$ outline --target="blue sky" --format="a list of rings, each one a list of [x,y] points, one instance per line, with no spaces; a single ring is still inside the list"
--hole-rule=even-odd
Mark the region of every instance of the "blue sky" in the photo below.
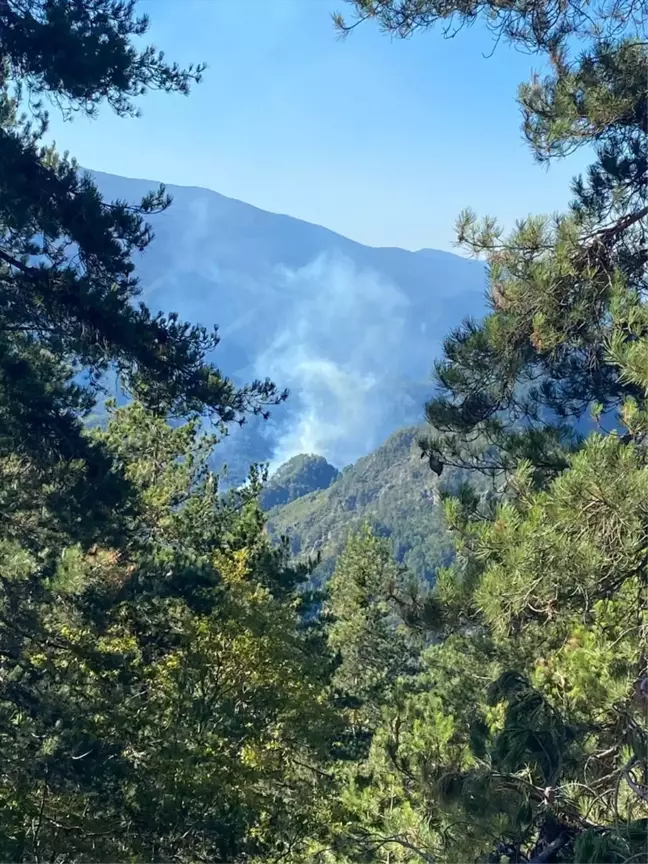
[[[507,225],[528,214],[563,209],[569,198],[569,179],[584,166],[584,153],[547,170],[535,164],[521,134],[515,87],[539,66],[540,60],[500,45],[491,58],[492,36],[478,27],[460,33],[454,40],[444,40],[439,30],[406,41],[392,40],[369,23],[358,28],[344,41],[337,40],[329,17],[334,10],[346,11],[341,0],[145,0],[138,5],[152,17],[148,39],[178,62],[205,61],[209,66],[202,84],[187,98],[152,93],[142,100],[143,117],[133,120],[116,118],[106,109],[95,122],[80,118],[65,124],[52,113],[51,132],[60,150],[68,149],[86,167],[122,175],[206,187],[266,209],[316,222],[369,245],[452,249],[454,220],[463,207],[498,216]]]

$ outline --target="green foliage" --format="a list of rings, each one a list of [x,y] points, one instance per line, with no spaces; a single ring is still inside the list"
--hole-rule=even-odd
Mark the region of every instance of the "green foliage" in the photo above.
[[[327,779],[308,766],[325,760],[336,721],[323,699],[330,669],[317,628],[301,625],[305,601],[297,590],[305,575],[287,566],[284,553],[269,546],[257,500],[259,485],[254,473],[245,489],[222,496],[207,464],[214,441],[200,434],[194,421],[172,428],[136,404],[115,412],[107,430],[97,433],[137,491],[137,506],[128,517],[125,537],[119,547],[71,545],[66,536],[31,536],[31,544],[5,540],[0,548],[3,570],[0,604],[0,648],[3,674],[0,845],[0,860],[151,860],[245,860],[280,853],[284,842],[302,849]]]
[[[149,22],[123,0],[10,0],[0,3],[0,604],[0,861],[250,861],[305,856],[330,818],[327,793],[333,781],[323,769],[343,721],[325,699],[332,669],[323,636],[303,585],[307,572],[289,565],[284,547],[271,547],[258,501],[263,477],[254,469],[243,487],[226,495],[208,466],[216,439],[201,432],[200,414],[216,419],[219,430],[284,398],[268,380],[238,388],[209,361],[218,334],[181,322],[175,314],[155,316],[141,303],[131,255],[146,249],[153,237],[145,219],[170,204],[162,188],[135,206],[102,200],[92,179],[46,144],[48,100],[67,117],[76,112],[94,115],[104,100],[118,115],[136,114],[136,100],[151,88],[186,93],[203,68],[183,70],[140,42]],[[133,405],[111,412],[107,427],[84,428],[109,371],[116,372]]]
[[[359,21],[373,17],[389,32],[404,36],[444,20],[466,25],[482,14],[489,26],[516,45],[547,53],[552,74],[520,88],[524,132],[538,161],[547,162],[587,143],[595,159],[585,178],[576,178],[569,213],[551,218],[530,217],[505,238],[495,220],[464,212],[458,222],[458,241],[488,258],[492,311],[481,323],[467,322],[448,336],[437,372],[438,390],[426,409],[432,429],[423,450],[436,474],[457,466],[493,478],[494,494],[480,495],[463,485],[445,503],[446,521],[456,540],[456,561],[440,573],[426,602],[431,645],[421,651],[419,671],[398,698],[388,697],[367,758],[355,773],[371,779],[368,786],[349,780],[349,859],[380,861],[634,862],[646,858],[648,807],[648,665],[647,452],[648,332],[646,317],[646,169],[648,164],[645,3],[564,4],[535,0],[514,5],[353,0]],[[388,817],[378,804],[389,796]]]
[[[246,484],[226,493],[209,467],[216,437],[204,434],[198,416],[207,409],[224,425],[283,397],[266,381],[238,389],[206,360],[216,336],[132,304],[138,288],[129,256],[152,239],[143,217],[167,205],[162,191],[133,208],[101,200],[91,180],[40,142],[47,127],[40,94],[69,111],[94,112],[103,99],[123,115],[146,88],[185,91],[201,70],[182,70],[130,41],[147,30],[129,2],[0,1],[0,512],[0,860],[25,862],[194,861],[323,864],[439,862],[637,862],[648,853],[648,448],[648,325],[646,301],[646,41],[636,38],[638,8],[632,0],[594,7],[535,0],[516,4],[354,0],[356,10],[402,36],[455,15],[463,25],[485,11],[490,26],[518,45],[548,52],[552,73],[520,89],[524,131],[538,160],[547,161],[588,142],[596,157],[586,179],[577,178],[571,210],[563,217],[527,219],[506,239],[494,220],[462,215],[458,239],[489,258],[491,314],[450,334],[438,370],[439,390],[426,409],[433,428],[420,459],[415,429],[404,430],[338,477],[320,458],[300,456],[283,468],[263,494],[264,474],[253,467]],[[135,402],[123,410],[112,405],[107,427],[83,428],[108,368],[115,368]],[[323,600],[306,590],[310,569],[290,563],[284,533],[300,557],[321,551],[331,576]]]
[[[2,8],[0,20],[0,40],[3,46],[3,57],[12,79],[18,80],[32,97],[55,94],[70,111],[94,112],[103,99],[120,115],[137,113],[132,100],[148,90],[174,91],[187,94],[191,83],[199,80],[205,67],[181,69],[177,64],[170,65],[164,61],[164,55],[150,47],[138,52],[129,37],[142,37],[148,30],[148,16],[135,16],[135,3],[131,0],[102,0],[73,4],[58,0],[29,0],[23,4],[9,0]]]
[[[416,654],[408,644],[405,629],[395,612],[399,605],[405,607],[411,590],[402,570],[394,563],[389,543],[385,539],[375,536],[366,525],[361,532],[350,537],[337,563],[328,587],[329,600],[326,610],[332,618],[329,634],[329,644],[341,659],[333,680],[334,686],[359,701],[365,720],[376,721],[384,702],[402,677],[412,674],[416,666]]]
[[[510,237],[505,237],[494,218],[480,220],[469,210],[458,221],[458,242],[477,254],[487,255],[492,311],[482,323],[467,322],[448,336],[437,372],[440,390],[427,406],[428,419],[435,431],[427,445],[431,455],[442,464],[472,466],[491,474],[514,470],[523,458],[533,463],[540,481],[566,468],[568,454],[578,446],[592,402],[614,424],[629,399],[642,399],[642,387],[625,375],[620,376],[608,348],[613,343],[618,354],[622,342],[640,368],[644,354],[619,319],[619,307],[635,308],[636,325],[646,337],[637,318],[637,306],[645,308],[647,143],[645,4],[632,2],[560,5],[544,0],[530,0],[511,9],[489,4],[467,4],[362,0],[353,4],[361,17],[376,17],[387,30],[403,35],[456,15],[462,25],[483,12],[488,23],[513,42],[546,51],[552,72],[544,81],[536,76],[519,90],[524,132],[535,156],[544,163],[590,144],[596,157],[586,177],[573,181],[574,199],[567,215],[522,219]],[[573,58],[571,34],[579,39],[584,52]]]
[[[48,124],[43,98],[65,113],[93,114],[104,100],[119,114],[134,113],[134,99],[152,88],[185,93],[202,72],[167,64],[152,48],[137,49],[135,40],[146,33],[148,21],[135,15],[134,3],[115,0],[70,3],[65,0],[8,0],[0,6],[0,316],[0,446],[4,455],[12,451],[54,471],[61,460],[85,462],[85,483],[96,485],[92,497],[99,502],[104,488],[95,481],[108,471],[106,461],[83,435],[79,415],[90,411],[101,388],[100,381],[110,367],[118,372],[127,391],[158,412],[183,416],[206,411],[223,423],[243,419],[248,411],[266,412],[266,406],[283,398],[268,380],[238,389],[207,359],[219,341],[216,332],[182,322],[176,315],[154,315],[136,300],[139,290],[131,254],[144,251],[153,238],[145,217],[165,209],[170,202],[163,189],[148,194],[138,206],[103,201],[91,177],[81,174],[76,163],[44,142]]]
[[[455,0],[345,0],[354,12],[354,20],[349,24],[340,13],[333,16],[335,25],[343,34],[351,31],[361,22],[374,19],[384,31],[403,39],[442,23],[444,37],[452,38],[463,28],[480,19],[498,40],[503,38],[514,45],[534,53],[554,50],[566,43],[573,44],[575,37],[583,41],[605,37],[613,38],[623,33],[641,38],[645,28],[644,5],[636,0],[626,0],[622,4],[610,3],[605,0],[578,0],[567,5],[548,0],[526,0],[509,6],[493,5],[483,0],[470,0],[460,3]]]

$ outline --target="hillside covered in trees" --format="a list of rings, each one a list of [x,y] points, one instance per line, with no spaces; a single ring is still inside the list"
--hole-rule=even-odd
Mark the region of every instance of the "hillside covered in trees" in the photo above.
[[[154,241],[147,219],[172,205],[161,188],[135,203],[103,197],[93,177],[49,143],[47,105],[67,116],[105,111],[132,118],[147,91],[188,94],[205,70],[173,64],[143,41],[149,22],[126,0],[0,0],[0,862],[63,864],[174,862],[178,864],[636,864],[648,858],[648,141],[648,56],[644,0],[503,3],[444,0],[350,0],[351,19],[335,18],[341,33],[377,24],[390,35],[408,38],[439,24],[460,45],[462,26],[483,17],[496,38],[548,59],[549,73],[519,88],[524,137],[538,162],[549,163],[585,145],[593,164],[573,182],[571,203],[562,215],[527,217],[507,235],[493,218],[461,214],[457,241],[487,259],[490,298],[487,315],[448,330],[422,430],[404,430],[338,476],[322,457],[298,456],[266,484],[263,469],[252,464],[245,483],[227,490],[213,469],[224,432],[249,417],[265,417],[288,396],[268,378],[232,379],[215,364],[219,334],[170,310],[159,315],[142,302],[135,260]],[[106,424],[88,424],[109,371],[117,374],[129,404],[109,406]],[[302,555],[323,551],[330,578],[316,585]]]
[[[301,561],[320,555],[322,559],[314,574],[321,579],[332,574],[334,563],[350,536],[368,525],[378,535],[389,539],[394,557],[414,574],[431,581],[438,567],[448,564],[453,555],[453,544],[444,524],[441,503],[441,491],[456,490],[460,484],[461,472],[450,469],[441,482],[422,458],[418,440],[423,430],[417,426],[395,432],[380,448],[339,473],[327,487],[296,495],[289,502],[272,505],[276,499],[262,494],[261,502],[268,510],[268,530],[275,540],[283,536],[289,539],[292,554]],[[281,478],[282,469],[274,476]]]

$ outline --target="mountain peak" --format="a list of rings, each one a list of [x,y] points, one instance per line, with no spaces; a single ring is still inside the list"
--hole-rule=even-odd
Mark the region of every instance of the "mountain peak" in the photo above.
[[[279,467],[270,479],[261,496],[261,505],[265,509],[288,503],[313,492],[328,488],[339,476],[338,470],[328,462],[324,457],[312,454],[298,454]]]

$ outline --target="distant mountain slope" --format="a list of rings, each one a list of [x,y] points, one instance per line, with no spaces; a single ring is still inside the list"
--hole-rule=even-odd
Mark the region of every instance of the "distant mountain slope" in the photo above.
[[[310,454],[300,454],[293,457],[276,471],[264,488],[260,501],[262,507],[267,510],[271,508],[289,503],[312,492],[326,489],[339,477],[339,471],[327,462],[324,457]]]
[[[323,559],[317,574],[321,578],[328,576],[350,532],[358,529],[366,521],[380,534],[391,538],[396,558],[414,572],[429,579],[433,578],[437,568],[448,563],[452,557],[450,538],[445,530],[439,505],[439,480],[421,456],[416,440],[421,428],[411,427],[395,432],[375,451],[344,470],[330,486],[269,510],[269,531],[272,537],[288,536],[293,553],[299,558],[307,558],[320,552]],[[442,477],[445,488],[459,483],[459,473],[451,471]]]
[[[374,449],[392,430],[421,420],[423,401],[430,391],[429,374],[444,335],[466,315],[479,316],[483,310],[484,265],[441,251],[366,247],[320,226],[265,211],[205,189],[168,186],[175,202],[167,212],[151,219],[157,239],[135,262],[142,286],[143,299],[155,310],[176,311],[189,320],[218,326],[223,340],[214,357],[222,370],[239,381],[268,376],[291,391],[290,402],[275,411],[269,424],[253,423],[244,431],[235,430],[223,449],[233,479],[238,479],[250,460],[282,462],[298,453],[318,453],[340,468]],[[94,173],[104,197],[135,202],[156,183]]]

